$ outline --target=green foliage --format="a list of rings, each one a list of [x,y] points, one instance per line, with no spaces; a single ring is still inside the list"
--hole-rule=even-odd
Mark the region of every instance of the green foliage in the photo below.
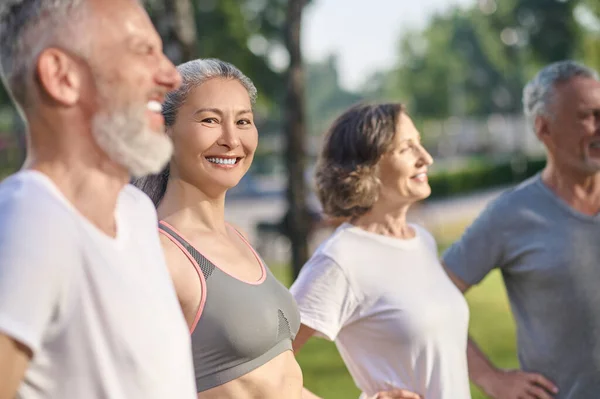
[[[584,25],[584,31],[580,45],[579,52],[580,58],[588,65],[595,68],[596,70],[600,70],[600,2],[596,0],[583,0],[580,5],[577,11],[586,21]]]
[[[445,118],[449,116],[486,115],[493,113],[519,113],[521,106],[521,91],[526,82],[541,66],[554,61],[585,55],[593,50],[596,58],[600,52],[595,45],[599,44],[597,35],[593,41],[575,17],[576,7],[583,1],[587,1],[597,14],[598,2],[594,0],[574,0],[570,1],[548,0],[483,0],[466,9],[456,8],[447,13],[435,16],[424,30],[411,32],[403,36],[399,48],[399,63],[392,71],[373,77],[378,84],[378,89],[369,88],[370,95],[407,101],[412,114],[421,118]],[[583,52],[579,50],[583,45],[587,51]]]
[[[575,7],[581,2],[576,0],[572,1],[546,0],[520,0],[515,2],[515,6],[509,15],[513,21],[517,22],[519,27],[524,30],[528,38],[528,45],[529,49],[539,63],[543,64],[570,58],[574,55],[582,30],[575,20],[574,13]]]
[[[322,134],[335,117],[345,109],[363,99],[360,95],[347,91],[340,87],[337,66],[337,60],[335,56],[331,56],[323,62],[307,64],[306,73],[307,77],[306,81],[307,85],[307,117],[309,124],[308,130],[310,134]]]
[[[285,85],[283,75],[270,64],[270,57],[273,52],[282,49],[282,31],[285,20],[285,12],[286,2],[282,0],[209,0],[200,2],[193,1],[192,6],[195,14],[197,47],[196,54],[201,58],[217,58],[232,63],[251,78],[259,91],[258,108],[261,114],[265,114],[281,101]],[[169,28],[172,23],[166,9],[164,0],[146,0],[146,6],[165,43],[165,51],[173,59],[177,53],[170,50],[177,47],[177,40],[169,35]],[[188,60],[173,60],[177,62],[183,62]]]
[[[285,19],[285,2],[280,0],[266,0],[262,1],[254,0],[218,0],[220,1],[204,2],[204,6],[196,5],[196,17],[198,29],[198,43],[200,56],[204,58],[213,57],[230,62],[238,67],[252,79],[259,90],[259,99],[262,104],[268,102],[277,102],[282,98],[284,85],[283,75],[273,69],[269,62],[269,54],[282,46],[282,30]],[[249,47],[250,40],[260,44],[254,46],[255,52],[251,51]]]
[[[432,191],[431,199],[457,195],[485,189],[513,184],[534,175],[543,169],[545,165],[545,159],[528,159],[516,156],[511,159],[496,163],[483,163],[476,165],[470,165],[466,168],[456,171],[452,171],[448,172],[444,171],[433,174],[429,177],[429,181]]]

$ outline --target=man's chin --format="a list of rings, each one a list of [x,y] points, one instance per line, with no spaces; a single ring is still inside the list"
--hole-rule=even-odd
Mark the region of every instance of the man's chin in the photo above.
[[[169,139],[164,143],[162,148],[139,155],[137,161],[130,160],[128,169],[133,176],[137,178],[160,173],[167,165],[172,155],[173,149],[171,141]]]
[[[126,142],[118,140],[111,142],[109,146],[105,146],[104,149],[113,160],[127,169],[134,178],[140,178],[146,176],[160,173],[167,165],[171,158],[173,151],[173,145],[170,138],[163,133],[157,133],[147,129],[141,135],[138,140],[131,142]]]

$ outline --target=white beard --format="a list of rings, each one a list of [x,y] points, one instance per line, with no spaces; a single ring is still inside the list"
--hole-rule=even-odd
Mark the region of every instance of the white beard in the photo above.
[[[92,133],[99,147],[115,162],[126,168],[135,179],[151,174],[158,174],[166,165],[172,156],[173,146],[171,139],[162,132],[154,132],[145,124],[145,108],[131,108],[110,112],[101,112],[95,115],[92,122]]]

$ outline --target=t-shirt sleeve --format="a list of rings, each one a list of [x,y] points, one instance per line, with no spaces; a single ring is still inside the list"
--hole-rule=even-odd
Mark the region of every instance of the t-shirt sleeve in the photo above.
[[[318,335],[334,341],[342,327],[346,325],[357,310],[359,302],[342,268],[332,259],[324,255],[317,254],[303,267],[299,276],[290,289],[298,305],[302,323],[316,331]]]
[[[68,234],[64,227],[69,224],[69,220],[62,215],[55,214],[61,207],[41,207],[34,198],[27,196],[22,198],[0,199],[0,332],[22,343],[35,354],[40,347],[46,333],[57,323],[59,308],[68,286],[71,272],[74,268],[79,255],[74,250],[74,234]]]
[[[493,268],[501,266],[504,246],[500,220],[497,215],[501,213],[496,200],[486,208],[466,230],[460,239],[444,252],[442,259],[448,269],[466,283],[470,285],[478,284]]]

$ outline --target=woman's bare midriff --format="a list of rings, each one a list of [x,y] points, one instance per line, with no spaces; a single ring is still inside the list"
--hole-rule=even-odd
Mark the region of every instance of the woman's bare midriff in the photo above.
[[[279,399],[283,398],[290,399],[301,399],[303,383],[303,379],[301,370],[292,351],[286,351],[262,366],[239,378],[222,385],[200,393],[198,393],[198,399]]]

